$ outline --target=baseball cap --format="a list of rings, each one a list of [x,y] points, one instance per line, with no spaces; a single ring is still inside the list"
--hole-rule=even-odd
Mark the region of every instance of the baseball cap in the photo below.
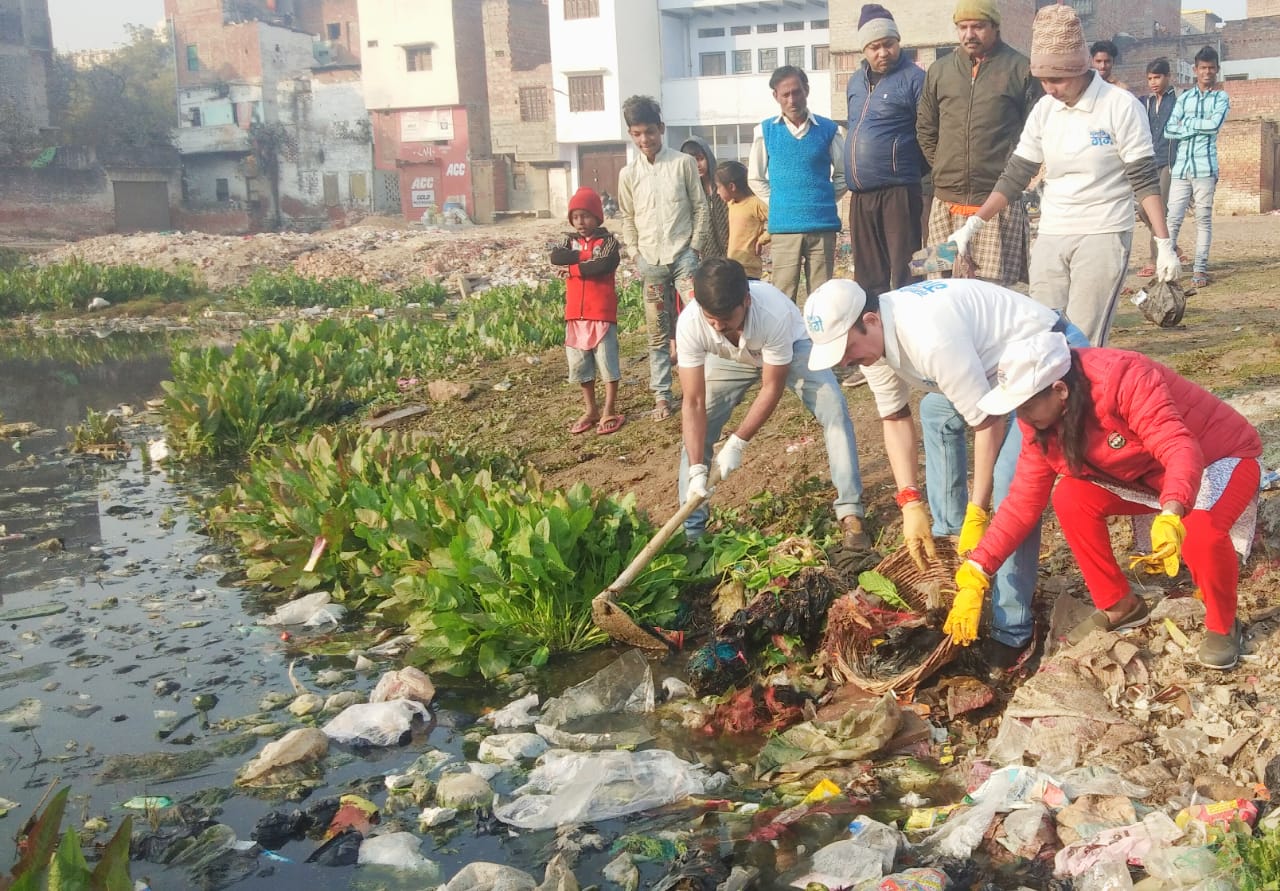
[[[1060,332],[1046,331],[1028,338],[1010,343],[1005,349],[998,363],[997,385],[978,401],[978,408],[988,415],[997,416],[1006,415],[1064,376],[1071,366],[1071,352],[1065,336]]]
[[[846,334],[862,314],[866,304],[866,295],[863,289],[852,280],[832,279],[816,288],[805,303],[804,314],[807,332],[813,344],[809,359],[809,369],[814,370],[825,370],[838,364],[843,357],[846,349]]]

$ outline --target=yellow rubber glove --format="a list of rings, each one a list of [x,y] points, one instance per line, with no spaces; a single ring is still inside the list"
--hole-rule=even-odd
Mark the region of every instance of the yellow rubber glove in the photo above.
[[[1168,577],[1177,575],[1181,560],[1182,545],[1186,535],[1186,529],[1180,517],[1172,513],[1162,513],[1154,519],[1151,530],[1152,552],[1151,557],[1152,573],[1158,573],[1161,568]]]
[[[967,647],[976,639],[985,595],[990,587],[990,580],[986,573],[973,561],[966,561],[958,570],[955,577],[957,592],[943,628],[944,633],[948,634],[955,644]]]
[[[902,507],[903,521],[903,537],[907,549],[919,569],[925,571],[928,565],[927,560],[936,560],[938,555],[931,531],[931,521],[926,505],[922,500],[910,501]]]
[[[960,532],[957,551],[959,556],[965,556],[976,548],[984,535],[989,524],[990,516],[988,512],[976,504],[970,502],[967,507],[964,521]]]

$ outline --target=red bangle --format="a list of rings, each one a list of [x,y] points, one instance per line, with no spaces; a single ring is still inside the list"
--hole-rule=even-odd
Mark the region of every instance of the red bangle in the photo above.
[[[913,485],[900,489],[895,496],[898,507],[902,508],[910,503],[922,500],[922,495],[919,489]]]

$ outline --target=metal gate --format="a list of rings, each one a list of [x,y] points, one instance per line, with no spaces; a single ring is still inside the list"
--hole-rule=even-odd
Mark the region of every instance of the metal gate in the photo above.
[[[168,183],[164,181],[127,181],[113,180],[115,219],[115,231],[121,233],[144,231],[164,231],[172,228],[168,192]]]

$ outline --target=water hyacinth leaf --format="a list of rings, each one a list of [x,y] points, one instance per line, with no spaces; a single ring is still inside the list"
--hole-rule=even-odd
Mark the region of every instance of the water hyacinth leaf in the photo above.
[[[43,872],[52,857],[71,787],[65,787],[56,793],[44,810],[30,819],[20,835],[26,835],[26,845],[20,858],[13,870],[13,875],[20,876],[35,871]]]
[[[66,831],[49,867],[48,886],[51,891],[89,891],[91,874],[82,851],[79,837],[75,829],[69,827]]]
[[[858,585],[865,591],[878,597],[887,604],[903,612],[914,612],[911,606],[898,594],[896,586],[892,580],[872,569],[858,574]]]

